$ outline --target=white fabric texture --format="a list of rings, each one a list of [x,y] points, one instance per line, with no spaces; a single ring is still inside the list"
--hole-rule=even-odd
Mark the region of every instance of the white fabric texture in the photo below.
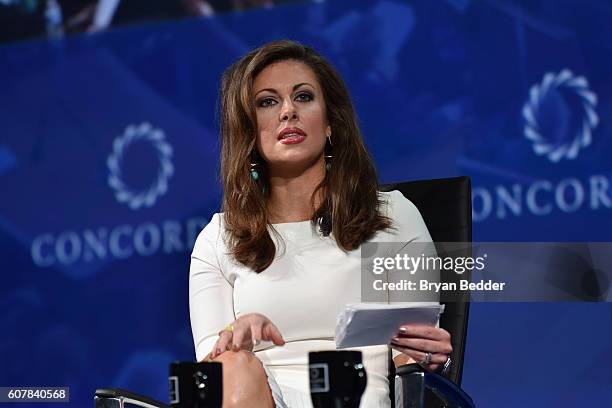
[[[237,262],[230,256],[224,241],[223,214],[216,213],[199,235],[192,252],[189,283],[190,316],[197,360],[201,361],[211,350],[218,337],[218,332],[241,315],[257,312],[267,316],[279,329],[287,344],[280,347],[264,341],[253,350],[281,390],[284,403],[290,408],[311,407],[308,377],[308,351],[335,350],[334,335],[336,317],[346,304],[360,302],[360,249],[344,252],[336,244],[332,237],[322,237],[309,221],[274,224],[274,228],[282,238],[282,244],[271,234],[279,249],[273,262],[267,269],[259,274]],[[380,242],[431,242],[431,237],[417,208],[398,191],[379,193],[384,203],[384,213],[392,219],[394,229],[379,232],[370,240]],[[369,380],[360,407],[389,407],[388,362],[388,345],[355,348],[361,352]]]

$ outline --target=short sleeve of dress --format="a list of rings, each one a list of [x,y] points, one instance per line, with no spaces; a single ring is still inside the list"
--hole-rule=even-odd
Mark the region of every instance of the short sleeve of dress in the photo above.
[[[228,324],[235,320],[233,305],[233,286],[223,273],[221,258],[224,254],[223,250],[220,215],[214,214],[209,224],[201,231],[196,240],[191,257],[189,280],[189,300],[190,318],[196,353],[197,361],[201,361],[211,350],[218,338],[218,332]]]
[[[394,228],[392,235],[394,235],[393,239],[399,242],[433,242],[422,216],[416,206],[397,189],[388,193],[387,210],[387,215],[392,219]]]

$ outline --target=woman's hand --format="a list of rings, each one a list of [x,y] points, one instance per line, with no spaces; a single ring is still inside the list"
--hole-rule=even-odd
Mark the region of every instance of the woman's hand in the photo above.
[[[258,344],[262,340],[271,341],[276,345],[284,345],[285,342],[278,328],[264,315],[257,313],[250,313],[242,316],[230,325],[233,329],[227,329],[223,330],[219,333],[219,337],[208,358],[213,359],[224,352],[230,349],[236,351],[241,350],[247,350],[252,351],[254,346]]]
[[[450,333],[443,329],[429,326],[409,324],[400,327],[396,336],[391,339],[391,347],[405,354],[429,371],[436,371],[446,363],[452,350]],[[431,353],[431,358],[429,364],[427,364],[427,353]]]

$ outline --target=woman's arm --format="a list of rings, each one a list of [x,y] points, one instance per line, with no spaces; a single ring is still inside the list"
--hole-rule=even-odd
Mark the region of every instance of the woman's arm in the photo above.
[[[397,335],[391,341],[393,359],[396,366],[424,361],[427,357],[427,353],[431,353],[431,363],[423,366],[427,369],[434,371],[446,362],[448,356],[452,351],[449,332],[441,328],[416,325],[405,325],[399,328]],[[389,216],[393,219],[396,230],[394,239],[398,242],[407,243],[431,243],[432,239],[418,208],[399,191],[392,191],[390,197]],[[429,281],[439,280],[439,276],[429,276]]]
[[[190,318],[196,353],[197,360],[202,361],[212,349],[218,338],[218,334],[221,330],[235,319],[233,304],[233,286],[223,273],[220,260],[221,253],[218,246],[222,244],[222,239],[219,214],[214,214],[210,222],[199,235],[195,243],[191,258],[189,281],[189,298]]]
[[[191,258],[189,290],[190,317],[196,352],[197,361],[213,359],[228,349],[241,349],[252,350],[254,345],[261,340],[271,341],[277,345],[283,345],[284,341],[278,329],[266,316],[256,313],[244,314],[237,320],[234,313],[233,298],[233,282],[232,275],[227,266],[233,263],[223,262],[223,256],[227,253],[227,249],[223,243],[221,222],[219,214],[215,214],[210,222],[199,235],[196,241]]]

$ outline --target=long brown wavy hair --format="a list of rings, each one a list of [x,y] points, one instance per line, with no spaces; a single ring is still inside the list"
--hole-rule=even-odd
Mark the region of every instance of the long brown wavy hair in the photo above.
[[[281,40],[266,44],[248,53],[225,71],[221,83],[221,175],[224,193],[222,205],[228,248],[237,261],[257,272],[265,270],[272,262],[276,253],[276,248],[268,229],[274,230],[269,221],[266,201],[269,195],[269,187],[265,163],[256,150],[256,139],[258,130],[252,86],[255,78],[264,68],[273,63],[285,60],[298,60],[313,70],[321,86],[326,106],[327,118],[333,133],[333,146],[326,146],[326,154],[332,154],[331,168],[314,191],[311,200],[314,207],[315,197],[320,189],[323,198],[310,219],[314,227],[322,221],[330,227],[337,245],[345,251],[356,249],[379,230],[391,228],[391,220],[381,214],[380,208],[382,204],[378,196],[378,181],[373,162],[365,147],[356,116],[346,85],[331,64],[311,48],[290,40]],[[251,162],[258,162],[259,179],[255,182],[250,176]]]

